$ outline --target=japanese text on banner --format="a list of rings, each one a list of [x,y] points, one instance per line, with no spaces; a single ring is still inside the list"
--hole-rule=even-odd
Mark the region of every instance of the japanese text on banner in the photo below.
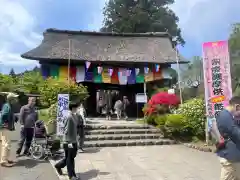
[[[67,117],[69,112],[68,108],[69,104],[69,95],[67,94],[59,94],[58,97],[57,114],[57,135],[62,136],[64,131],[64,123]]]
[[[205,92],[206,108],[207,114],[212,117],[213,116],[217,116],[222,109],[226,106],[227,106],[229,101],[232,96],[231,82],[230,67],[228,47],[228,45],[227,41],[221,41],[217,42],[213,42],[205,43],[203,45],[203,58],[204,80]]]

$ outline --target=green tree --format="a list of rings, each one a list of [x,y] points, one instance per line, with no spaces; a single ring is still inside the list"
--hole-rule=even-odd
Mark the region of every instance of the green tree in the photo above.
[[[18,82],[17,84],[19,89],[25,93],[38,94],[40,93],[40,88],[44,82],[44,81],[40,73],[36,71],[29,71],[24,73],[19,76],[18,77]]]
[[[16,86],[12,77],[8,75],[0,74],[0,91],[3,92],[15,92],[16,88]]]
[[[157,32],[169,32],[174,38],[178,44],[184,45],[185,42],[181,34],[181,31],[177,24],[179,20],[175,14],[168,6],[174,3],[174,0],[109,0],[105,7],[104,12],[105,19],[104,20],[104,25],[101,31],[107,32],[130,33],[134,33]]]
[[[16,85],[17,81],[17,76],[13,68],[12,68],[9,73],[9,75],[13,80],[13,81]]]
[[[81,101],[85,100],[88,96],[88,94],[87,87],[86,87],[82,85],[78,85],[73,81],[71,80],[70,82],[66,81],[68,80],[60,79],[49,78],[44,81],[44,83],[40,86],[39,91],[40,89],[41,100],[43,105],[48,107],[56,103],[57,101],[58,94],[64,93],[62,94],[69,93],[70,95],[70,99],[73,99],[77,101]]]
[[[14,69],[12,68],[9,73],[10,76],[14,78],[16,77],[16,75]]]
[[[204,76],[203,69],[203,65],[202,58],[198,56],[194,56],[190,61],[190,63],[189,64],[181,65],[181,78],[183,89],[182,93],[183,99],[184,101],[192,98],[197,96],[199,97],[203,97],[204,95],[204,83],[203,78],[204,80],[203,74]],[[197,80],[198,84],[195,84]]]
[[[240,23],[239,23],[232,25],[232,30],[230,34],[229,41],[230,58],[231,66],[231,70],[232,84],[233,92],[238,95],[240,95]]]
[[[181,79],[184,83],[185,86],[189,86],[190,85],[195,81],[197,80],[198,81],[201,83],[203,83],[203,65],[202,58],[198,56],[194,56],[190,62],[189,64],[183,65],[182,64],[181,71]]]

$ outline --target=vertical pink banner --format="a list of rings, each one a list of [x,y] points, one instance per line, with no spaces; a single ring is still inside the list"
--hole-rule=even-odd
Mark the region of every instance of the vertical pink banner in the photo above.
[[[224,107],[228,105],[229,101],[232,96],[232,90],[231,81],[230,66],[229,55],[228,42],[226,41],[220,41],[216,42],[208,42],[203,44],[203,61],[204,79],[205,93],[206,109],[208,114],[211,115],[217,115]]]

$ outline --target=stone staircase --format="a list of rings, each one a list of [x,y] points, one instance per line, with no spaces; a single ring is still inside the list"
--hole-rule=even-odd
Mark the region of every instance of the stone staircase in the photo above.
[[[99,119],[92,119],[87,121],[85,141],[85,147],[106,147],[129,146],[134,146],[157,145],[164,145],[175,144],[175,141],[163,138],[159,130],[149,125],[139,124],[134,121],[128,121],[114,120],[110,121]]]

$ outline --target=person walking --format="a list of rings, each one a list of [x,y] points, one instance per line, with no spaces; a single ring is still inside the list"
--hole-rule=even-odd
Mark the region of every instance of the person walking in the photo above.
[[[221,139],[224,141],[216,144],[221,144],[217,146],[217,155],[218,155],[221,167],[221,171],[220,180],[239,180],[240,178],[240,128],[237,122],[234,118],[234,114],[235,114],[240,111],[240,97],[238,96],[234,96],[229,102],[229,106],[228,106],[223,110],[222,110],[216,118],[217,126],[221,136]]]
[[[80,152],[84,152],[83,148],[85,136],[85,132],[86,118],[86,111],[82,103],[81,103],[79,107],[78,108],[78,112],[77,112],[80,117],[79,116],[80,122],[78,130],[79,140],[79,142],[78,140],[79,148]]]
[[[119,99],[115,102],[114,109],[116,113],[118,121],[121,117],[122,112],[123,108],[123,104],[121,100]]]
[[[36,98],[34,97],[29,97],[28,100],[28,104],[21,107],[19,116],[19,120],[21,125],[20,136],[20,140],[18,146],[18,148],[16,152],[17,156],[20,156],[24,143],[25,143],[24,155],[29,155],[29,151],[32,141],[34,134],[34,132],[35,124],[38,119],[38,114],[36,110],[35,103],[36,105]]]
[[[110,90],[108,90],[105,97],[106,97],[106,118],[107,120],[111,120],[111,116],[112,106],[112,95]]]
[[[9,159],[10,157],[11,144],[10,133],[15,130],[15,118],[13,110],[13,105],[16,101],[16,97],[17,99],[18,95],[11,93],[10,92],[7,96],[7,102],[3,105],[0,120],[0,134],[1,146],[2,148],[0,152],[0,165],[3,167],[12,167],[16,162],[12,160]]]
[[[59,175],[63,175],[62,168],[64,168],[66,165],[67,167],[68,176],[70,180],[74,180],[78,179],[75,172],[75,158],[77,154],[78,146],[77,144],[78,140],[78,129],[80,121],[79,117],[77,114],[78,104],[73,102],[70,102],[69,105],[69,109],[70,111],[64,123],[64,127],[63,144],[64,151],[65,155],[63,159],[58,162],[55,166],[56,169]]]
[[[127,96],[123,96],[123,114],[125,119],[127,120],[128,119],[127,110],[128,105],[130,104],[128,99]]]
[[[103,113],[103,110],[105,106],[104,100],[102,96],[100,96],[98,102],[98,110],[100,115],[104,114]]]

